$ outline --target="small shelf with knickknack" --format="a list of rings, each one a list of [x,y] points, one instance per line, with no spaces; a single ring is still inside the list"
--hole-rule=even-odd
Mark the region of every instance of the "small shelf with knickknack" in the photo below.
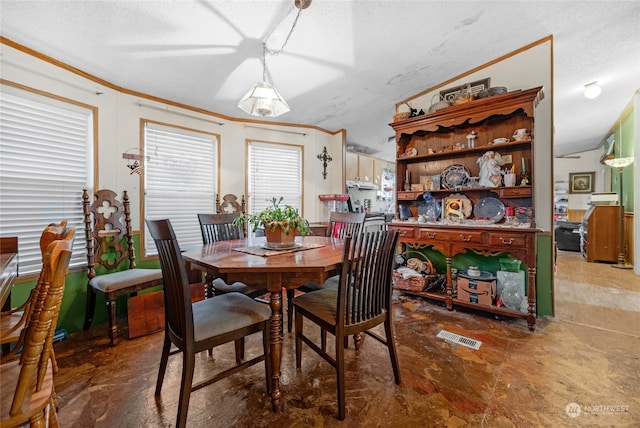
[[[458,306],[467,306],[498,314],[527,319],[530,331],[535,329],[536,235],[534,197],[535,179],[533,159],[535,140],[535,107],[543,96],[542,87],[515,91],[475,100],[389,124],[396,132],[397,151],[396,168],[396,220],[388,226],[400,231],[400,242],[402,246],[430,247],[446,256],[446,291],[437,293],[409,290],[408,293],[444,301],[448,309]],[[451,261],[453,257],[470,251],[483,256],[492,256],[504,253],[517,258],[526,266],[528,287],[527,300],[528,308],[525,313],[491,305],[480,306],[456,298],[452,292]],[[420,214],[425,205],[425,198],[433,199],[440,208],[440,217],[436,221]],[[490,169],[484,168],[488,159],[493,162]]]
[[[556,181],[554,184],[554,220],[555,222],[568,220],[568,182],[564,181]]]

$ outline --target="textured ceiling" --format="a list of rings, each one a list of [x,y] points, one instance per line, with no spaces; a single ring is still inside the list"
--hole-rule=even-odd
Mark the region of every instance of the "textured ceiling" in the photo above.
[[[554,118],[556,155],[595,149],[640,87],[640,2],[636,1],[497,1],[383,1],[315,0],[303,13],[282,54],[267,57],[268,78],[291,105],[291,111],[273,121],[315,125],[329,130],[346,129],[348,144],[366,148],[367,153],[393,160],[395,147],[387,138],[394,134],[389,126],[396,103],[428,88],[550,35],[554,37]],[[297,12],[291,0],[253,1],[0,1],[0,35],[121,87],[235,117],[247,117],[235,104],[262,75],[262,40],[273,30],[267,44],[272,50],[281,46]],[[587,100],[582,94],[585,83],[599,81],[603,94],[595,100]]]

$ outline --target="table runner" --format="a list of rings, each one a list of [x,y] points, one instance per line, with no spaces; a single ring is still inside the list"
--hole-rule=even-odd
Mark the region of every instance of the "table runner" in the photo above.
[[[286,249],[269,249],[264,247],[260,245],[244,247],[233,248],[234,251],[237,251],[265,257],[284,254],[289,253],[311,249],[319,248],[324,246],[324,244],[312,243],[303,243],[295,247]]]

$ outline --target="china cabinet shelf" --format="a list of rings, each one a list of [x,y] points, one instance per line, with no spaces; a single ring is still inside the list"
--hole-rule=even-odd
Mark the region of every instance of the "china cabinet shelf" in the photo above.
[[[516,149],[524,147],[530,147],[532,143],[531,138],[526,140],[522,140],[499,144],[485,143],[487,144],[476,143],[475,147],[447,151],[436,153],[430,153],[422,155],[410,156],[399,156],[398,160],[407,163],[417,163],[434,160],[451,158],[452,155],[457,156],[462,156],[470,154],[476,155],[481,154],[489,150],[502,151],[507,152],[511,149]]]
[[[479,194],[491,193],[491,196],[497,196],[501,198],[522,198],[531,197],[532,193],[532,186],[515,186],[507,187],[504,186],[496,188],[484,188],[480,187],[474,188],[452,189],[442,189],[419,191],[397,191],[397,199],[406,201],[410,200],[414,201],[423,200],[423,194],[427,192],[436,195],[447,195],[451,193],[464,191],[464,193],[481,193]]]
[[[436,301],[441,302],[446,302],[446,293],[412,291],[398,288],[393,288],[405,294],[412,295]],[[504,307],[492,307],[492,313],[508,317],[525,319],[527,318],[527,314]],[[481,310],[483,309],[474,303],[461,301],[461,300],[454,299],[456,306],[469,308],[477,310]]]

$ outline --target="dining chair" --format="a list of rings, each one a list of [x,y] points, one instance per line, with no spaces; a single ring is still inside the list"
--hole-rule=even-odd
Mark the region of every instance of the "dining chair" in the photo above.
[[[240,239],[244,239],[245,235],[242,227],[235,225],[234,221],[242,214],[239,211],[234,213],[202,214],[198,214],[198,218],[204,244],[220,241]],[[253,286],[240,282],[236,282],[229,284],[220,278],[214,278],[211,274],[205,273],[205,293],[207,297],[211,297],[232,292],[239,292],[253,298],[258,297],[267,293],[266,287],[258,286]]]
[[[0,391],[0,427],[18,427],[27,424],[33,427],[44,427],[47,421],[51,427],[58,427],[56,411],[56,396],[54,387],[51,354],[53,347],[53,336],[59,314],[73,243],[71,239],[52,241],[44,252],[42,272],[40,278],[46,293],[40,293],[36,309],[31,312],[29,323],[25,328],[24,341],[20,344],[21,348],[19,358],[4,362],[0,366],[0,377],[2,384]]]
[[[233,194],[225,194],[223,197],[221,202],[217,193],[216,196],[216,213],[244,213],[246,205],[244,195],[241,196],[241,200],[239,203],[237,196]]]
[[[34,287],[31,291],[27,299],[20,305],[9,310],[5,311],[0,314],[0,345],[7,345],[14,344],[13,349],[7,352],[3,352],[2,359],[4,361],[10,360],[16,356],[20,348],[20,344],[24,342],[24,337],[26,329],[32,314],[38,307],[38,301],[42,302],[48,291],[43,282],[43,276],[46,271],[41,269],[39,276]],[[57,240],[68,240],[73,242],[75,229],[67,227],[67,221],[63,220],[60,224],[50,224],[43,231],[39,240],[42,260],[44,260],[46,251],[51,243]],[[57,364],[53,351],[51,355],[54,372],[57,372]]]
[[[116,199],[116,193],[108,189],[95,191],[93,203],[90,200],[88,192],[85,188],[82,195],[87,253],[87,269],[88,275],[86,308],[84,324],[84,330],[88,330],[93,320],[97,293],[105,296],[108,316],[110,345],[115,345],[118,336],[116,300],[119,296],[134,296],[141,290],[162,285],[162,273],[160,269],[141,269],[136,267],[135,252],[131,223],[129,199],[126,191],[123,192],[122,202]]]
[[[326,236],[343,239],[348,235],[355,236],[359,234],[362,230],[365,219],[366,213],[346,212],[331,212],[329,222],[326,231]],[[304,284],[297,288],[297,291],[306,293],[319,290],[326,287],[337,287],[339,276],[336,275],[327,279],[323,284],[318,284],[314,282],[309,282]],[[292,332],[293,318],[293,301],[296,290],[291,289],[287,289],[287,322],[288,332]]]
[[[378,215],[366,216],[363,225],[363,232],[369,232],[379,230],[386,230],[388,224],[386,221],[386,217],[383,213]]]
[[[241,293],[233,292],[191,303],[188,274],[176,236],[168,219],[146,221],[150,233],[158,250],[164,282],[165,298],[165,332],[161,358],[155,392],[156,397],[160,395],[169,356],[182,352],[182,376],[180,388],[176,427],[185,427],[191,392],[227,377],[243,369],[264,361],[267,389],[268,393],[271,388],[271,371],[269,361],[269,321],[271,313],[269,306],[260,303]],[[195,354],[232,341],[235,343],[236,365],[220,372],[207,380],[192,385],[195,362]],[[243,356],[240,347],[244,345],[244,337],[262,331],[263,353],[247,361],[242,361]],[[170,352],[172,343],[176,349]]]
[[[354,237],[348,236],[345,240],[338,288],[327,288],[297,296],[293,301],[295,314],[296,368],[301,368],[302,342],[306,344],[336,369],[338,404],[338,418],[342,421],[345,417],[345,356],[344,339],[350,335],[365,333],[387,346],[396,384],[400,384],[400,374],[393,329],[391,305],[392,295],[392,274],[394,257],[399,233],[395,230],[364,233]],[[305,318],[335,336],[335,355],[331,355],[327,350],[326,344],[319,346],[302,332]],[[384,324],[385,338],[369,330],[380,324]]]

